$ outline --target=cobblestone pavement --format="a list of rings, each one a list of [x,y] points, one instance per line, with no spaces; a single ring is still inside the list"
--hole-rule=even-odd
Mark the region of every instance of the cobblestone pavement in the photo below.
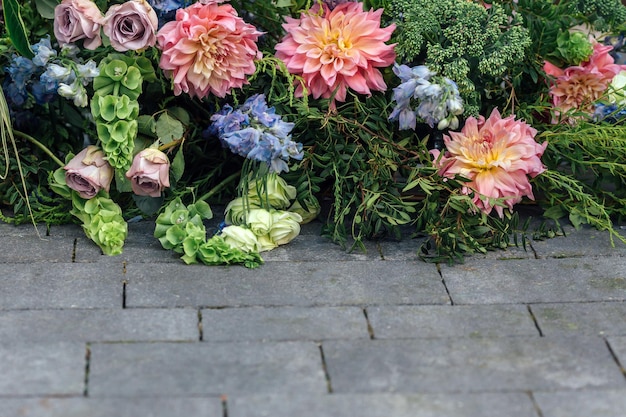
[[[567,237],[531,242],[527,251],[517,247],[468,258],[465,263],[453,266],[424,263],[416,258],[416,240],[367,242],[367,252],[346,253],[319,235],[320,224],[308,224],[296,241],[263,255],[267,263],[255,271],[239,267],[186,266],[152,237],[152,222],[132,223],[124,255],[104,257],[76,225],[53,227],[40,239],[31,226],[0,225],[0,416],[217,417],[626,417],[626,245],[618,241],[612,248],[607,233],[589,229],[569,232]]]

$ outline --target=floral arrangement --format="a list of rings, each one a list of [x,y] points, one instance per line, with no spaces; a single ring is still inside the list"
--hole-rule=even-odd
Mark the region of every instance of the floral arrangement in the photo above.
[[[12,223],[78,223],[105,255],[122,254],[129,222],[148,217],[156,220],[154,237],[186,263],[262,265],[262,253],[288,243],[300,233],[300,225],[320,217],[324,234],[347,249],[363,247],[363,240],[390,236],[399,238],[406,229],[429,238],[415,252],[423,259],[436,262],[462,260],[465,255],[523,243],[530,232],[537,238],[554,236],[563,220],[577,227],[587,223],[626,243],[614,227],[626,214],[626,52],[622,52],[626,27],[626,7],[618,0],[469,0],[281,0],[273,2],[234,0],[3,0],[0,34],[1,130],[0,220]],[[519,221],[518,208],[524,204],[537,207],[544,221],[534,232]],[[224,221],[217,227],[208,227],[215,205],[225,206]]]

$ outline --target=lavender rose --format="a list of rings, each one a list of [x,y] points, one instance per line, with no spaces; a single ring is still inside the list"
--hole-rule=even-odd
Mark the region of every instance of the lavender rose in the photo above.
[[[126,177],[131,180],[131,186],[134,193],[141,196],[159,197],[164,189],[170,186],[169,179],[169,167],[170,165],[168,157],[162,152],[157,149],[147,148],[136,155],[131,166],[130,170],[126,173]]]
[[[140,50],[156,44],[156,33],[158,26],[158,18],[155,11],[152,8],[145,0],[131,0],[122,4],[114,5],[109,8],[105,16],[103,26],[103,31],[109,38],[112,46],[116,51],[123,52],[130,50]]]
[[[96,4],[90,0],[64,0],[54,8],[54,33],[60,45],[64,45],[73,43],[84,38],[83,46],[87,49],[94,50],[102,44],[100,32],[103,16]]]
[[[105,156],[104,152],[96,146],[88,146],[73,158],[64,168],[66,170],[65,177],[66,183],[68,187],[78,192],[79,196],[85,199],[90,199],[96,196],[102,188],[108,193],[113,176],[114,170],[104,158]]]

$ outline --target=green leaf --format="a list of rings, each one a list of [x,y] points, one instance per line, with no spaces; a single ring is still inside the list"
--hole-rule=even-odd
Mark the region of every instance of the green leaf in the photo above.
[[[182,150],[183,149],[179,149],[176,155],[172,161],[170,168],[171,168],[172,177],[178,182],[182,176],[184,171],[185,165],[184,156]]]
[[[124,174],[125,173],[120,170],[116,170],[115,173],[115,177],[116,189],[120,192],[131,192],[132,190],[131,184],[130,181]]]
[[[554,206],[549,208],[544,211],[543,216],[550,219],[554,219],[556,220],[561,218],[565,216],[566,215],[566,211],[564,210],[562,206]]]
[[[156,133],[158,137],[163,144],[166,144],[175,140],[182,138],[184,131],[184,127],[180,121],[170,116],[166,112],[156,121]]]
[[[23,56],[27,58],[32,59],[34,55],[29,43],[26,28],[20,13],[20,6],[17,0],[3,0],[4,19],[9,37],[16,50]]]
[[[54,11],[55,7],[60,3],[55,0],[35,0],[37,10],[42,17],[46,19],[54,19]]]
[[[163,204],[164,198],[163,196],[159,197],[139,196],[133,194],[133,199],[140,210],[147,215],[151,215],[157,212]]]

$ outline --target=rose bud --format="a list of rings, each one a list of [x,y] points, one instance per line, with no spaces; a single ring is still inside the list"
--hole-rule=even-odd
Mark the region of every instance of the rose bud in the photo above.
[[[156,44],[156,33],[158,26],[158,18],[155,11],[152,8],[145,0],[129,0],[124,3],[111,6],[108,10],[104,19],[103,28],[104,33],[110,39],[111,45],[116,51],[123,52],[130,50],[141,50]]]
[[[60,45],[70,44],[82,39],[85,39],[83,44],[86,49],[94,50],[102,44],[100,30],[103,16],[96,4],[90,0],[64,0],[54,8],[54,33]]]
[[[168,157],[162,152],[157,149],[151,148],[147,148],[138,153],[134,158],[130,170],[126,173],[126,177],[131,180],[131,186],[134,193],[141,196],[160,197],[163,190],[170,186],[169,179],[169,169],[170,165]]]
[[[79,196],[85,199],[90,199],[97,195],[102,188],[108,193],[113,176],[114,170],[104,158],[105,153],[96,146],[90,145],[74,157],[64,168],[66,170],[65,179],[68,187],[78,192]]]

